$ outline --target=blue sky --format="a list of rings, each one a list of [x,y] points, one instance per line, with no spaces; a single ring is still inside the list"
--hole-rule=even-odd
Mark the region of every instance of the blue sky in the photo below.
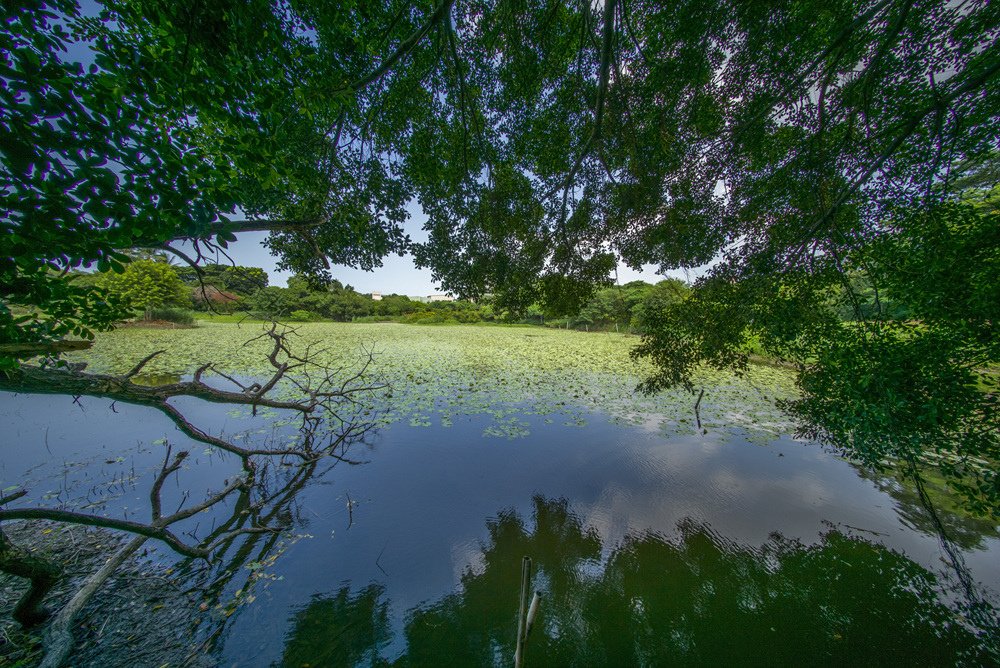
[[[370,272],[339,266],[332,267],[333,277],[345,284],[353,286],[358,292],[365,293],[376,291],[386,294],[394,293],[417,296],[424,296],[442,291],[433,281],[430,270],[417,268],[410,256],[401,257],[393,255],[384,259],[383,266]],[[277,271],[275,264],[275,259],[262,244],[268,234],[261,232],[241,234],[235,243],[230,244],[229,254],[238,265],[262,267],[269,275],[271,285],[284,286],[291,273]],[[422,228],[426,218],[414,202],[410,208],[411,218],[403,228],[414,241],[425,241],[428,235]],[[618,279],[621,284],[637,279],[655,283],[664,277],[655,274],[654,267],[649,265],[640,273],[623,266],[619,268]],[[673,277],[690,280],[694,277],[693,273],[686,277],[683,271],[672,272],[668,274]],[[227,262],[222,257],[219,262]]]

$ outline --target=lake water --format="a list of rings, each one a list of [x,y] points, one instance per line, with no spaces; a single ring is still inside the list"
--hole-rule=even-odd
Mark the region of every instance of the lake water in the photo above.
[[[780,437],[764,443],[736,429],[714,428],[707,433],[668,434],[655,425],[627,424],[587,407],[580,416],[519,414],[520,438],[489,437],[490,415],[455,416],[418,427],[404,421],[381,427],[343,452],[344,461],[326,460],[304,472],[296,466],[274,466],[267,509],[291,527],[285,535],[237,539],[212,568],[182,561],[161,547],[152,556],[205,596],[203,605],[191,611],[193,636],[224,666],[511,665],[515,642],[522,556],[534,560],[532,588],[542,592],[539,618],[526,646],[526,665],[912,665],[993,664],[986,627],[1000,588],[1000,540],[994,525],[941,510],[941,518],[975,588],[972,605],[932,521],[912,490],[895,479],[862,472],[815,443]],[[192,451],[186,467],[165,489],[164,508],[194,502],[240,470],[237,461],[184,438],[165,417],[152,410],[85,398],[0,394],[0,487],[25,483],[32,491],[25,504],[63,505],[116,516],[148,518],[148,491],[167,444]],[[283,438],[271,415],[252,419],[193,401],[177,402],[195,422],[262,443]],[[186,521],[178,532],[203,537],[241,516],[240,499]]]

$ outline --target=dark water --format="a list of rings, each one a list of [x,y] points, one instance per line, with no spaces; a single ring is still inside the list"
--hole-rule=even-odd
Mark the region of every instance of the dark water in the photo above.
[[[224,666],[456,665],[512,665],[522,556],[534,559],[533,587],[543,594],[540,616],[527,645],[526,665],[910,665],[993,664],[987,627],[1000,585],[1000,542],[994,525],[941,511],[950,537],[976,589],[971,600],[929,517],[911,490],[894,479],[866,474],[812,443],[783,438],[761,447],[731,432],[667,438],[659,432],[621,426],[592,413],[583,428],[523,415],[530,435],[512,440],[482,437],[487,418],[456,418],[452,427],[393,425],[352,446],[346,457],[361,464],[326,461],[304,473],[292,466],[274,468],[275,480],[294,483],[288,498],[272,504],[297,535],[237,542],[211,570],[156,553],[205,590],[205,610],[191,610],[198,634]],[[86,399],[0,395],[0,481],[3,487],[25,481],[34,503],[78,507],[118,516],[148,516],[146,497],[166,440],[193,453],[175,485],[167,485],[164,508],[195,498],[239,470],[237,462],[184,439],[163,416],[149,410]],[[249,420],[192,401],[181,404],[194,419],[229,434],[247,431],[256,443],[282,437],[268,417]],[[241,512],[238,500],[191,520],[182,529],[201,538]]]

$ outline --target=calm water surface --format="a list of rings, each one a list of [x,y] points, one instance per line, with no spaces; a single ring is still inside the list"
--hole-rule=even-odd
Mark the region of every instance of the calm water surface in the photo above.
[[[414,427],[404,423],[382,428],[347,450],[348,462],[325,462],[300,478],[282,510],[297,537],[237,544],[210,574],[161,550],[154,555],[211,592],[206,611],[192,610],[199,636],[224,666],[455,665],[512,665],[521,557],[534,559],[533,587],[543,594],[540,618],[528,642],[526,665],[923,664],[992,664],[988,637],[966,619],[989,619],[1000,587],[1000,544],[995,526],[951,513],[942,515],[974,584],[980,607],[974,614],[932,522],[912,491],[893,479],[866,474],[815,444],[785,437],[762,446],[726,429],[686,438],[615,422],[592,412],[583,427],[566,425],[558,416],[523,415],[529,435],[513,439],[483,437],[488,417],[454,418],[451,426]],[[94,399],[0,394],[0,488],[27,481],[33,503],[88,508],[91,512],[146,517],[148,490],[167,443],[193,452],[187,467],[166,492],[165,508],[182,502],[186,488],[192,501],[240,470],[236,461],[185,439],[164,417],[152,411]],[[256,441],[283,437],[269,418],[248,419],[193,402],[178,402],[193,418],[231,435],[249,430]],[[235,502],[189,521],[182,529],[201,538],[239,509]],[[283,467],[274,474],[288,478],[298,469]]]

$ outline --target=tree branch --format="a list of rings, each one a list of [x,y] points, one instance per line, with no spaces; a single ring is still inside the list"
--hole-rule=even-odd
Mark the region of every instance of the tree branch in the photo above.
[[[443,0],[425,24],[419,28],[400,44],[394,52],[375,70],[369,74],[356,80],[347,86],[331,91],[332,95],[354,94],[381,79],[386,74],[401,60],[406,57],[431,29],[436,24],[449,14],[455,0]]]
[[[799,247],[797,255],[804,251],[809,242],[844,203],[869,181],[876,171],[899,150],[905,141],[917,131],[923,121],[932,113],[944,110],[960,96],[978,89],[1000,73],[1000,60],[996,60],[980,74],[968,78],[946,95],[938,98],[933,102],[911,116],[890,144],[872,161],[868,165],[866,169],[849,184],[810,229],[802,246]]]
[[[609,84],[613,52],[614,23],[616,0],[606,0],[604,7],[601,56],[598,87],[594,115],[594,124],[590,134],[566,176],[561,187],[564,192],[563,196],[561,220],[565,222],[567,193],[572,181],[582,166],[583,162],[592,150],[594,146],[601,143],[603,118],[605,111],[606,101]],[[546,198],[550,197],[561,188],[557,187],[547,194]]]
[[[160,540],[182,555],[194,558],[205,556],[201,550],[189,547],[163,526],[142,523],[133,521],[92,515],[71,511],[48,508],[24,508],[16,509],[0,510],[0,522],[10,520],[47,520],[113,529]]]

